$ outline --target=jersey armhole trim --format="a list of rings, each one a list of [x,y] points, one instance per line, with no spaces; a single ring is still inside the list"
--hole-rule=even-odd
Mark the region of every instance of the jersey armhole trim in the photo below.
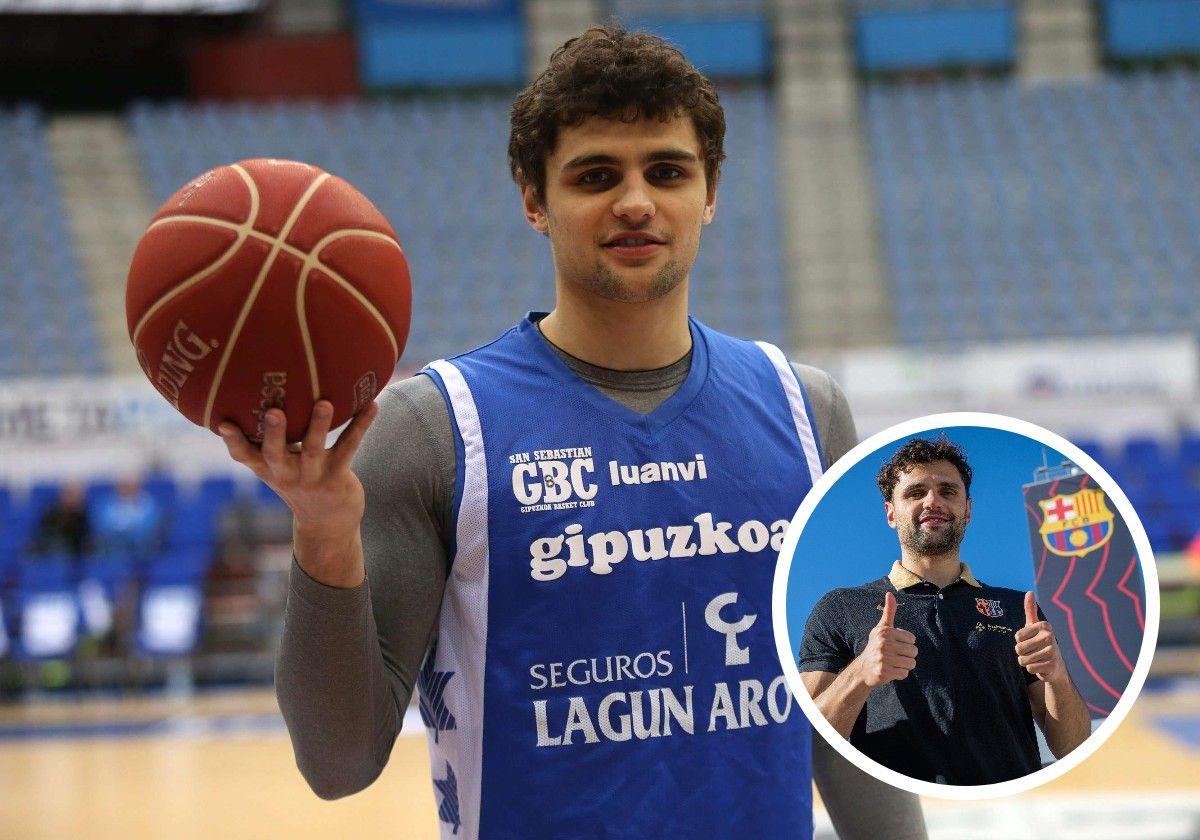
[[[449,535],[448,557],[451,559],[448,565],[452,567],[457,554],[458,542],[457,527],[464,483],[465,458],[463,441],[453,402],[448,392],[446,383],[433,364],[419,371],[419,375],[426,375],[431,379],[441,393],[446,404],[451,426],[451,435],[455,458],[455,473],[452,493],[451,524]]]
[[[824,471],[824,461],[807,395],[795,370],[779,348],[767,342],[759,341],[754,343],[761,349],[775,369],[790,408],[795,429],[803,450],[811,479],[814,485]]]

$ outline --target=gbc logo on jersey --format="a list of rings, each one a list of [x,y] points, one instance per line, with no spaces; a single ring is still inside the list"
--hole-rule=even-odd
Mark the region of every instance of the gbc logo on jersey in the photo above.
[[[520,504],[522,513],[593,506],[598,487],[593,480],[595,469],[591,446],[561,449],[543,450],[509,455],[509,463],[513,465],[512,487],[515,498]]]
[[[601,476],[597,477],[597,466],[591,445],[574,447],[536,450],[510,454],[507,463],[512,467],[511,482],[513,493],[522,513],[594,507],[598,488],[597,479],[606,480],[613,488],[635,486],[706,481],[708,477],[707,463],[703,452],[680,461],[671,460],[622,463],[614,459],[600,466]]]

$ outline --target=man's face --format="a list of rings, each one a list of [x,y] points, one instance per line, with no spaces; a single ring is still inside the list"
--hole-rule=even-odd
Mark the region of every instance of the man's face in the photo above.
[[[965,485],[956,467],[949,461],[940,460],[927,464],[917,464],[901,476],[892,493],[892,500],[885,503],[888,524],[897,530],[900,543],[919,555],[928,556],[940,555],[957,549],[962,540],[971,515],[971,502],[967,497]]]
[[[637,303],[658,299],[678,290],[682,291],[698,250],[701,227],[711,221],[715,210],[715,185],[707,186],[700,146],[691,118],[683,116],[669,120],[641,119],[630,123],[592,116],[578,126],[561,128],[556,147],[546,162],[545,202],[539,202],[532,186],[521,187],[526,217],[533,228],[549,236],[558,280],[576,290],[608,300]]]

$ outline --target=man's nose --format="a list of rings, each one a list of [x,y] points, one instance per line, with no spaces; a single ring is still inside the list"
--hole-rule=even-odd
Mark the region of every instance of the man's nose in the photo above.
[[[646,221],[654,216],[655,207],[644,180],[639,177],[630,177],[622,184],[622,188],[614,203],[613,208],[614,215],[627,221],[635,223]]]

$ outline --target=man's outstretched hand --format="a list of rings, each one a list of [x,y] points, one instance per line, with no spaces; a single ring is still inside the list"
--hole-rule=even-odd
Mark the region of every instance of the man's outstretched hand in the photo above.
[[[364,492],[360,481],[350,469],[352,459],[379,408],[374,401],[357,414],[333,446],[326,449],[325,444],[333,414],[333,405],[324,399],[315,403],[309,425],[301,442],[290,447],[285,442],[286,416],[279,408],[269,409],[264,418],[265,430],[261,446],[256,446],[230,421],[221,422],[218,429],[232,458],[247,467],[274,490],[293,512],[295,549],[298,561],[308,574],[321,582],[331,586],[352,587],[361,583],[364,575],[359,530],[365,507]]]

